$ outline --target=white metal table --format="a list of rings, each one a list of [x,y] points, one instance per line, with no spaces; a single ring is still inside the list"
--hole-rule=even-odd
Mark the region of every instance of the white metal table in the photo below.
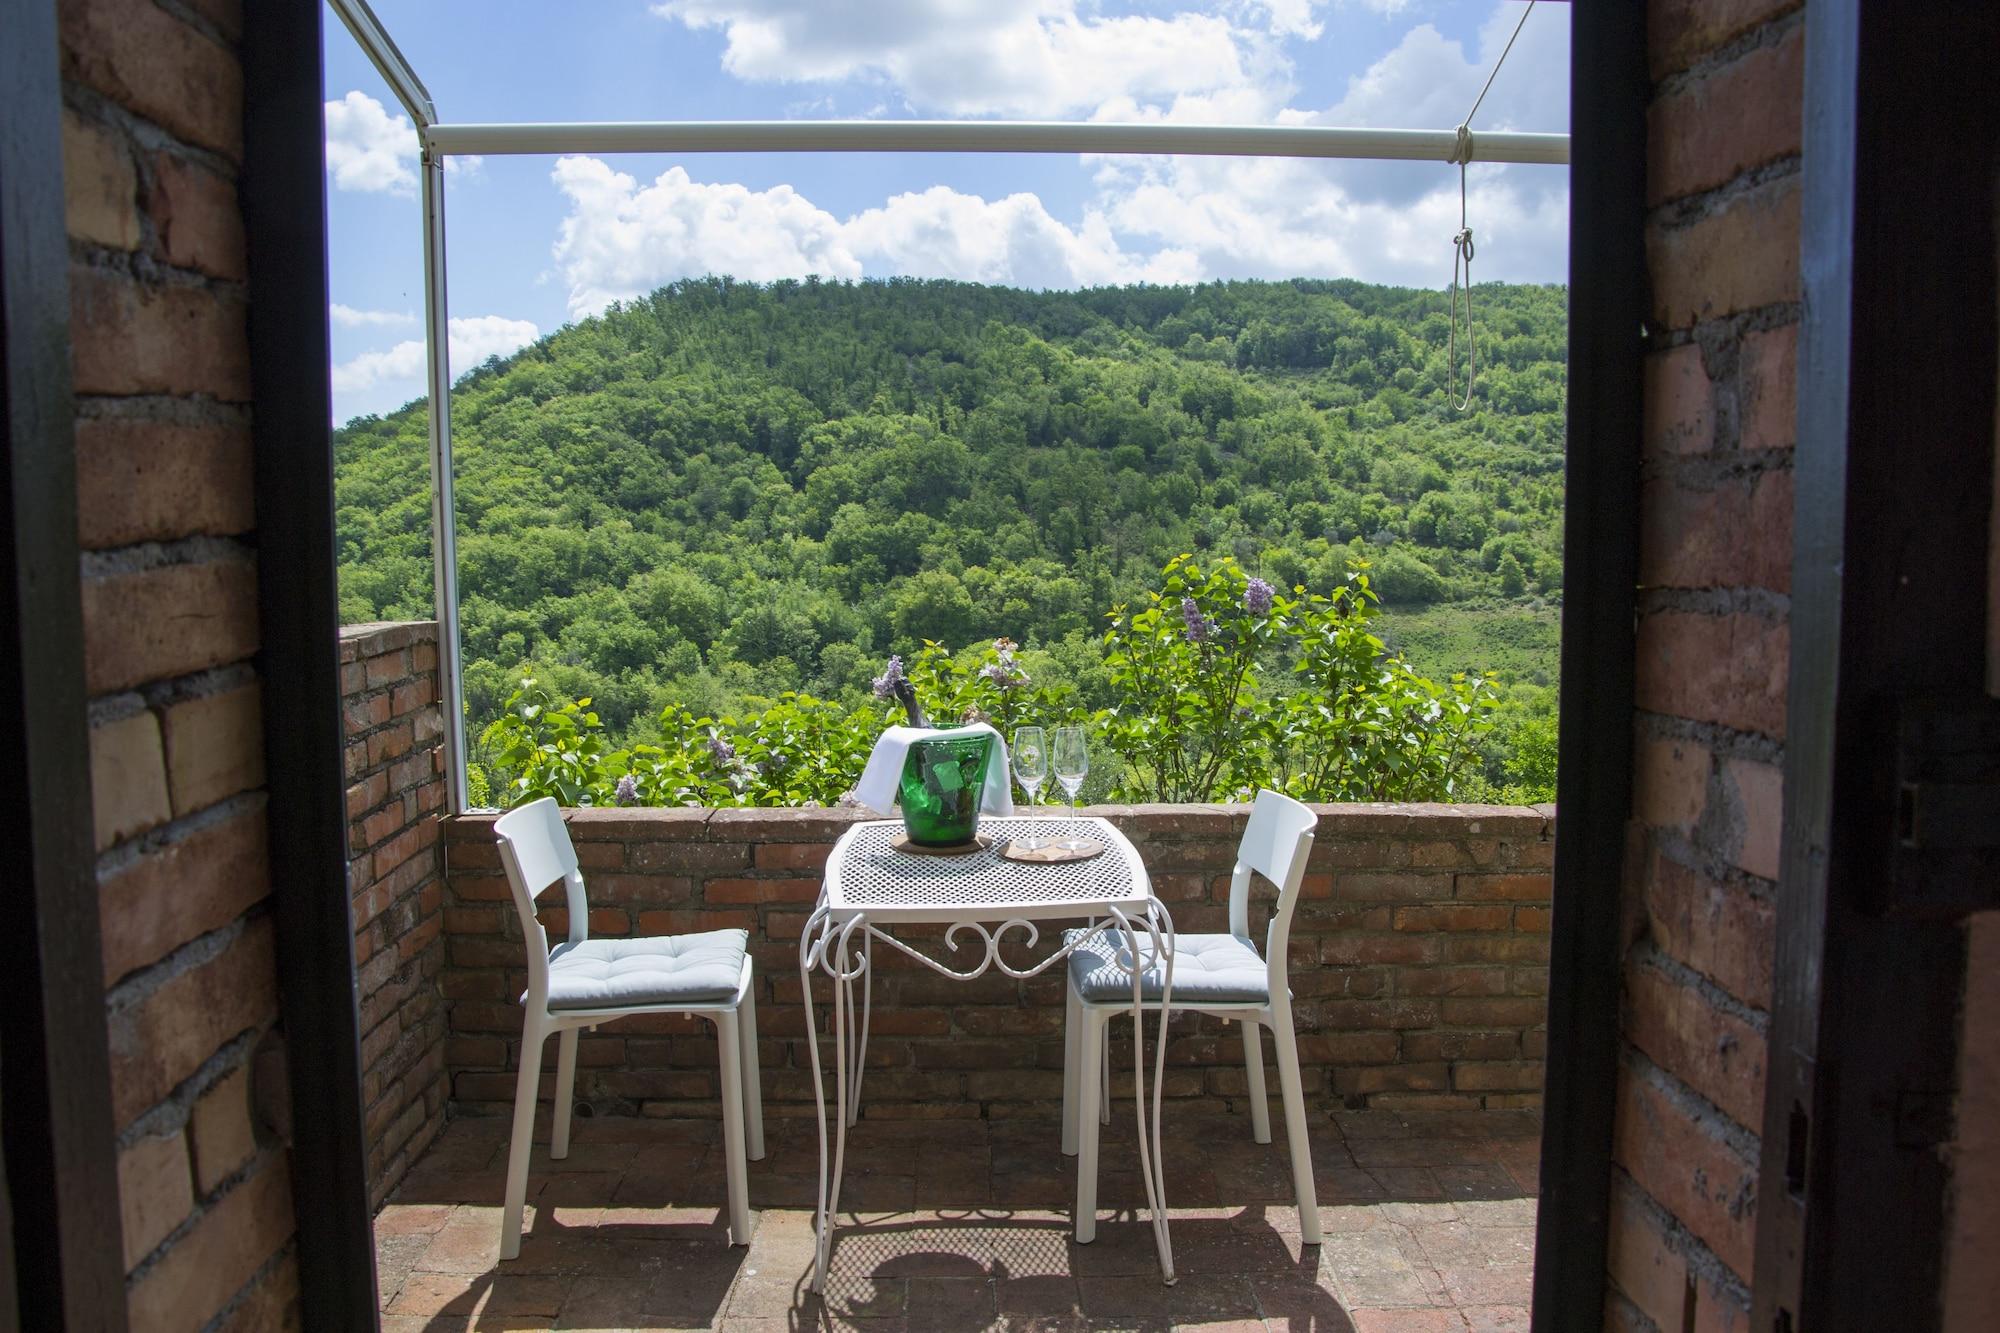
[[[1151,891],[1149,877],[1134,845],[1108,821],[1093,817],[1014,816],[982,819],[979,830],[994,837],[994,847],[965,856],[927,856],[895,851],[891,844],[902,831],[901,821],[870,821],[850,827],[830,851],[821,895],[801,934],[800,967],[818,1118],[820,1166],[813,1290],[823,1290],[838,1205],[847,1129],[857,1118],[872,995],[872,950],[876,938],[947,977],[969,981],[994,968],[1014,978],[1030,978],[1058,963],[1101,932],[1115,931],[1125,939],[1117,961],[1133,978],[1134,1087],[1142,1172],[1164,1282],[1176,1281],[1165,1206],[1160,1121],[1166,1027],[1172,982],[1174,932],[1170,913]],[[832,1017],[836,1062],[834,1135],[830,1146],[811,981],[816,968],[833,978]],[[1105,843],[1105,853],[1086,862],[1023,864],[997,854],[1005,839],[1024,838],[1091,838]],[[944,923],[947,950],[958,952],[960,932],[969,930],[982,942],[975,962],[955,969],[899,941],[886,927],[917,923]],[[1030,949],[1041,940],[1040,922],[1079,919],[1087,928],[1029,967],[1017,969],[1000,956],[1003,937],[1016,930]],[[1163,959],[1150,1120],[1145,1092],[1141,976]],[[1096,1218],[1079,1206],[1074,1222],[1078,1242],[1092,1240]],[[858,980],[863,992],[858,1017],[853,992]],[[1079,1189],[1080,1205],[1095,1198]]]

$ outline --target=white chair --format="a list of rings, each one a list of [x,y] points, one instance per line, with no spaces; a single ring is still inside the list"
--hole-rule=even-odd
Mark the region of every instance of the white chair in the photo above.
[[[557,802],[545,797],[501,816],[494,827],[526,943],[528,984],[501,1228],[501,1258],[518,1258],[543,1044],[549,1034],[560,1033],[550,1154],[557,1161],[568,1155],[578,1030],[638,1013],[693,1013],[713,1021],[718,1032],[723,1106],[723,1135],[732,1244],[750,1243],[745,1134],[750,1159],[764,1158],[752,961],[747,952],[747,931],[736,929],[652,938],[589,939],[584,881]],[[569,939],[552,949],[535,913],[535,896],[560,879],[565,886]]]
[[[1316,1245],[1321,1237],[1286,968],[1290,928],[1318,818],[1301,803],[1266,789],[1259,792],[1239,847],[1230,890],[1228,935],[1179,934],[1175,941],[1171,1009],[1196,1011],[1241,1022],[1253,1133],[1257,1143],[1271,1142],[1260,1029],[1269,1026],[1274,1038],[1302,1239]],[[1086,940],[1069,958],[1065,1039],[1062,1152],[1079,1156],[1075,1228],[1079,1243],[1094,1240],[1099,1127],[1109,1116],[1107,1024],[1111,1018],[1132,1012],[1132,976],[1117,960],[1129,945],[1115,929]],[[1249,887],[1253,870],[1274,883],[1279,892],[1261,956],[1250,938]],[[1144,1003],[1157,1010],[1162,986],[1157,962],[1143,974]],[[1073,942],[1087,932],[1073,930],[1067,936]]]

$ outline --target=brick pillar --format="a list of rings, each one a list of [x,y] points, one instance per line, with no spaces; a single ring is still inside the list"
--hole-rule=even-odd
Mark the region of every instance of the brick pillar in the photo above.
[[[347,741],[349,865],[362,1036],[363,1094],[371,1203],[379,1205],[444,1125],[447,1093],[444,1070],[445,1017],[437,979],[442,963],[442,848],[437,817],[445,798],[442,713],[438,693],[436,623],[426,622],[346,626],[341,639],[343,711]]]
[[[1652,0],[1649,45],[1656,92],[1649,116],[1647,245],[1655,292],[1645,379],[1635,771],[1622,1020],[1624,1043],[1615,1133],[1608,1321],[1611,1327],[1650,1330],[1741,1328],[1748,1315],[1771,981],[1787,677],[1798,264],[1803,17],[1795,0]]]
[[[66,217],[70,240],[79,528],[105,981],[128,1305],[134,1330],[204,1326],[281,1327],[297,1318],[290,1169],[283,1143],[289,1108],[278,1022],[265,822],[261,689],[252,658],[259,647],[243,233],[235,195],[243,120],[238,6],[230,1],[66,0],[59,7]]]

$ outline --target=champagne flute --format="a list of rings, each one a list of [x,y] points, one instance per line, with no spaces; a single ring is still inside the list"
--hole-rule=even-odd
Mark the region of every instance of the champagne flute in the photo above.
[[[1088,758],[1084,727],[1066,726],[1055,729],[1052,750],[1052,768],[1071,805],[1076,802],[1078,793],[1088,771]]]
[[[1044,729],[1039,726],[1022,726],[1015,731],[1011,751],[1011,758],[1015,778],[1027,794],[1027,803],[1031,806],[1036,803],[1038,790],[1047,778],[1047,751]],[[1040,839],[1028,838],[1018,840],[1023,850],[1032,850],[1040,846]]]

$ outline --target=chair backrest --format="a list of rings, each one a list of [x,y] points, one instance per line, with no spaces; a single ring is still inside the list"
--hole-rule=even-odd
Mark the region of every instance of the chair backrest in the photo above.
[[[576,944],[587,938],[587,901],[578,861],[556,800],[545,797],[506,813],[493,825],[525,941],[531,1003],[545,1003],[548,995],[550,946],[536,914],[535,898],[559,879],[565,884],[569,943]]]
[[[1255,947],[1249,932],[1248,911],[1251,873],[1261,874],[1278,888],[1278,897],[1262,949],[1270,974],[1272,996],[1282,995],[1287,973],[1287,953],[1291,923],[1313,840],[1318,817],[1308,807],[1285,795],[1267,789],[1259,791],[1239,847],[1230,890],[1229,910],[1231,934]]]

